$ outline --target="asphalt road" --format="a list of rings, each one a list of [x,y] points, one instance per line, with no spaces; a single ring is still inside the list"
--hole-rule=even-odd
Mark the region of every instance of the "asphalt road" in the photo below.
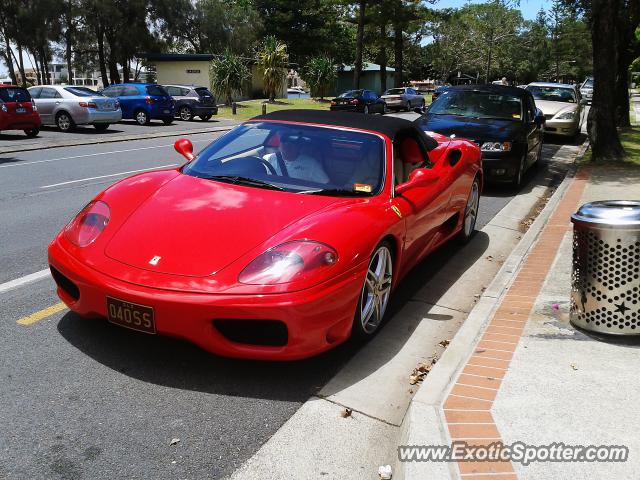
[[[0,478],[94,479],[107,478],[218,478],[233,471],[265,442],[310,396],[317,392],[358,349],[350,343],[319,357],[297,363],[269,363],[220,359],[178,340],[134,334],[101,321],[86,321],[65,310],[39,319],[27,316],[57,304],[52,280],[48,279],[1,294],[0,319],[0,382]],[[34,151],[0,159],[0,284],[46,268],[46,244],[98,191],[133,172],[183,163],[171,146],[175,138],[159,139]],[[481,200],[479,229],[513,198],[515,191],[489,187]],[[442,249],[405,281],[411,289],[445,265],[456,249]],[[203,147],[218,134],[191,135],[196,151]],[[547,160],[561,145],[552,143],[543,149]],[[558,181],[558,175],[548,175],[544,181]],[[26,318],[23,325],[16,320]]]

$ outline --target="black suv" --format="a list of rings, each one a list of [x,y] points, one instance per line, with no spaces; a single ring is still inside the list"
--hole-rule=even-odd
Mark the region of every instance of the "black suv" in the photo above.
[[[192,120],[196,115],[203,121],[208,121],[212,116],[217,114],[218,110],[214,96],[207,87],[203,87],[184,85],[164,85],[165,88],[175,101],[175,115],[181,119],[187,121]]]

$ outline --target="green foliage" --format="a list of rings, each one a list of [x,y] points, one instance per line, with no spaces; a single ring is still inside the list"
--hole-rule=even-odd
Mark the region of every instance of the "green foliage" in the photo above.
[[[211,62],[210,70],[211,86],[214,93],[224,98],[227,105],[231,104],[233,100],[233,95],[242,93],[243,84],[249,79],[250,73],[244,61],[230,50],[227,50]]]
[[[326,93],[327,89],[331,87],[337,78],[337,70],[334,62],[331,58],[324,56],[318,56],[310,59],[302,70],[301,75],[302,79],[309,85],[312,93],[323,99]]]
[[[288,59],[287,46],[278,40],[273,36],[267,36],[263,42],[260,49],[257,53],[258,67],[263,77],[264,86],[264,90],[270,102],[274,102],[276,94],[281,88],[284,83],[288,64]]]

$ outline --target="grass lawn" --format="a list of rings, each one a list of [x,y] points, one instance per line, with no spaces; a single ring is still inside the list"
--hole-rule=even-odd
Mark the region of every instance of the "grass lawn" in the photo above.
[[[325,97],[325,101],[321,101],[317,99],[283,99],[279,100],[274,104],[267,103],[267,113],[277,110],[288,109],[317,109],[328,110],[330,105],[330,99]],[[220,117],[242,121],[256,116],[262,114],[262,108],[263,100],[248,100],[250,101],[238,102],[237,115],[232,115],[231,107],[227,106],[220,106],[218,112],[218,116]],[[431,94],[424,95],[426,105],[431,105]]]
[[[266,103],[267,113],[278,110],[287,109],[317,109],[328,110],[330,105],[329,100],[320,101],[313,99],[282,99],[273,104]],[[218,116],[236,120],[245,120],[256,116],[262,114],[262,108],[263,100],[248,100],[250,101],[238,102],[237,115],[232,115],[231,107],[227,106],[219,107]]]
[[[627,154],[625,162],[620,165],[634,165],[640,167],[640,127],[632,127],[619,130],[620,139],[624,149]],[[582,159],[581,164],[587,164],[591,162],[591,149],[589,148]],[[595,164],[604,164],[607,162],[597,162]]]

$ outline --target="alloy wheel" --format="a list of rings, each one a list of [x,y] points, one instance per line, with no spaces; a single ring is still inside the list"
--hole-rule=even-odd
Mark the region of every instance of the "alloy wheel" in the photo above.
[[[183,106],[180,110],[180,118],[185,121],[189,121],[191,120],[193,116],[190,108],[185,106]]]
[[[465,210],[464,217],[463,233],[465,238],[470,237],[474,230],[477,218],[479,203],[479,185],[477,180],[474,179]]]
[[[391,291],[393,272],[392,257],[389,248],[383,244],[376,251],[372,257],[368,268],[360,300],[360,320],[363,331],[368,334],[373,333],[379,326],[383,318],[388,304]]]
[[[57,124],[60,130],[65,131],[69,130],[71,127],[71,120],[70,118],[67,114],[63,113],[58,115],[58,117]]]
[[[136,122],[140,125],[146,125],[148,121],[147,119],[147,115],[144,111],[140,111],[136,113]]]

